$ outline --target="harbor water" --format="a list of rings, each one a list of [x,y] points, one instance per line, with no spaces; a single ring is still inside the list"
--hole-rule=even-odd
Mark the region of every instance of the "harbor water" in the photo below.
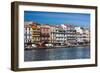
[[[90,47],[71,47],[69,48],[49,48],[45,49],[41,48],[43,49],[37,49],[39,48],[36,49],[24,50],[24,61],[40,61],[55,60],[63,60],[78,59],[86,59],[90,58]]]

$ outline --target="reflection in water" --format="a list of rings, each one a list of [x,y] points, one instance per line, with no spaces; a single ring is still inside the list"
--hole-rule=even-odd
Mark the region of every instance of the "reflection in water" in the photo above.
[[[75,47],[73,48],[58,48],[54,49],[56,48],[48,49],[40,49],[26,50],[24,52],[24,61],[36,61],[51,60],[60,60],[75,59],[85,59],[90,58],[90,48],[88,47]]]

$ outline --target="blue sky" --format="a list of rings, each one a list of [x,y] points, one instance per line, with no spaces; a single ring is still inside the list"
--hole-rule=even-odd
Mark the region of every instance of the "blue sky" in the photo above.
[[[78,13],[70,13],[56,12],[48,12],[34,11],[24,11],[24,21],[31,21],[36,22],[42,24],[49,24],[53,25],[51,24],[55,25],[59,24],[57,25],[62,24],[71,24],[77,26],[86,27],[90,27],[90,14]]]

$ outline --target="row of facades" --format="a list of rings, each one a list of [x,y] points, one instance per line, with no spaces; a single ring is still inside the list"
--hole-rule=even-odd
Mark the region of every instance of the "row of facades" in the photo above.
[[[90,30],[88,28],[84,28],[79,26],[74,26],[70,24],[65,24],[55,25],[51,24],[53,25],[47,24],[40,24],[33,22],[25,22],[24,27],[24,39],[25,43],[31,42],[32,43],[36,44],[36,43],[44,41],[46,43],[52,44],[55,45],[59,45],[57,46],[62,45],[72,45],[89,44],[90,42]]]

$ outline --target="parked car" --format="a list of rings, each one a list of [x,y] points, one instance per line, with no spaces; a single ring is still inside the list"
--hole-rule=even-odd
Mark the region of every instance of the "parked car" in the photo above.
[[[34,44],[32,44],[32,48],[38,47]]]
[[[48,47],[53,47],[53,44],[45,44],[47,48]]]

